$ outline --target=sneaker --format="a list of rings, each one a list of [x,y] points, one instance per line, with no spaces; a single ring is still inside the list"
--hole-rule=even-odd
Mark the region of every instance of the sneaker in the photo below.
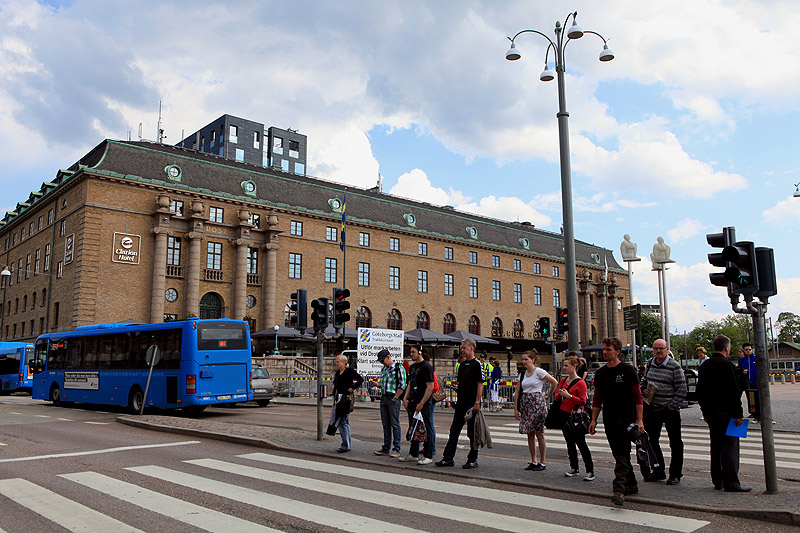
[[[474,469],[479,467],[477,466],[479,466],[477,462],[468,462],[463,465],[462,466],[463,469]]]
[[[451,459],[444,459],[444,458],[434,464],[436,465],[434,466],[441,467],[450,467],[454,466],[454,461]]]
[[[584,478],[584,481],[593,481],[595,480],[595,476],[593,472],[588,472]]]
[[[423,458],[416,463],[419,465],[429,465],[433,463],[433,460],[430,458]]]
[[[385,456],[389,455],[389,453],[388,451],[380,450],[376,450],[378,451],[374,451],[374,455],[379,456]]]
[[[624,504],[624,494],[618,493],[614,493],[611,499],[611,500],[614,505],[621,506]]]
[[[530,462],[525,468],[525,470],[532,470],[530,471],[536,470],[539,464],[540,463],[536,463]]]
[[[573,477],[578,476],[580,475],[580,471],[577,469],[572,469],[569,471],[564,473],[565,477]]]
[[[408,455],[404,457],[400,457],[399,461],[402,462],[416,462],[420,461],[418,455],[417,457],[410,455]]]
[[[654,472],[650,474],[645,476],[644,477],[644,481],[647,482],[654,482],[661,481],[667,479],[666,473],[662,472]]]
[[[540,463],[539,463],[531,470],[536,471],[544,471],[546,468],[546,464]]]
[[[400,456],[400,452],[398,451],[393,451],[389,453],[388,452],[389,457],[394,458],[399,458]]]

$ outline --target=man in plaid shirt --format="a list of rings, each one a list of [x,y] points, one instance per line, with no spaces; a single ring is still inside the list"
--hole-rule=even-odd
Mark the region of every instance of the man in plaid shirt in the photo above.
[[[381,449],[374,452],[375,455],[387,455],[394,458],[400,457],[401,430],[399,417],[401,402],[407,382],[407,372],[400,363],[394,363],[388,350],[384,349],[377,354],[378,361],[383,364],[380,376],[381,395],[380,402],[380,411],[384,434],[384,443]]]

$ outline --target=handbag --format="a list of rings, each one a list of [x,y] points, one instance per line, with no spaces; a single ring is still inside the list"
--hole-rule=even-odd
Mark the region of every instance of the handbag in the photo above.
[[[565,431],[578,435],[585,435],[589,433],[590,418],[587,412],[581,406],[574,409],[567,417],[566,423],[563,427]]]
[[[425,442],[427,438],[427,429],[423,420],[422,414],[416,411],[412,419],[413,423],[409,427],[406,437],[406,440],[412,442]]]
[[[351,413],[354,411],[355,399],[354,392],[352,392],[348,394],[349,408],[349,413]]]
[[[567,413],[561,409],[561,400],[556,400],[550,407],[544,422],[545,428],[559,430],[564,428],[567,418]]]
[[[446,398],[446,394],[442,387],[440,386],[438,378],[434,372],[434,388],[432,396],[434,402],[440,402]]]

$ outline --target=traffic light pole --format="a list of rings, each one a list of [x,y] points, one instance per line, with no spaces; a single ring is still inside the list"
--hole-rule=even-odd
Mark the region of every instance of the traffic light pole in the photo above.
[[[317,385],[318,389],[317,394],[317,440],[319,441],[323,440],[324,429],[323,420],[323,404],[324,388],[325,386],[323,382],[323,355],[324,331],[318,331],[316,339],[317,365]]]
[[[778,492],[777,475],[774,441],[773,420],[771,409],[771,401],[769,377],[769,366],[766,337],[765,318],[767,304],[754,303],[758,313],[752,315],[755,345],[756,345],[757,391],[760,410],[760,416],[766,487],[766,494],[773,494]]]

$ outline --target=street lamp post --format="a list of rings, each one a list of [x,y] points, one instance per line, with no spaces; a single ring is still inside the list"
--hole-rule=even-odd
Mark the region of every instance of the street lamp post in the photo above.
[[[577,273],[576,269],[572,201],[571,175],[568,120],[569,115],[566,109],[564,78],[565,66],[564,57],[565,47],[569,41],[580,38],[586,33],[595,34],[603,40],[604,46],[599,56],[599,60],[605,62],[612,60],[615,56],[608,48],[606,39],[594,31],[584,31],[576,24],[577,11],[567,15],[563,28],[559,20],[555,26],[555,41],[545,34],[537,30],[521,30],[513,38],[509,37],[512,45],[506,54],[506,59],[512,61],[520,59],[521,55],[515,45],[516,38],[523,33],[535,33],[544,37],[548,42],[545,61],[545,68],[540,77],[540,81],[550,81],[557,78],[559,109],[557,116],[558,120],[562,202],[566,275],[566,298],[569,317],[578,317]],[[579,350],[579,336],[576,329],[575,334],[568,335],[568,349]],[[556,76],[548,67],[547,61],[552,47],[555,58]],[[567,32],[563,31],[571,17],[573,24]]]
[[[11,278],[12,274],[7,265],[0,273],[0,279],[2,279],[3,293],[3,303],[5,306],[5,301],[6,289],[8,282]],[[4,318],[8,310],[4,306],[0,311],[0,338],[3,338],[4,333]]]
[[[275,336],[275,347],[273,353],[273,355],[280,355],[280,352],[278,348],[278,333],[280,328],[279,324],[274,326]]]

